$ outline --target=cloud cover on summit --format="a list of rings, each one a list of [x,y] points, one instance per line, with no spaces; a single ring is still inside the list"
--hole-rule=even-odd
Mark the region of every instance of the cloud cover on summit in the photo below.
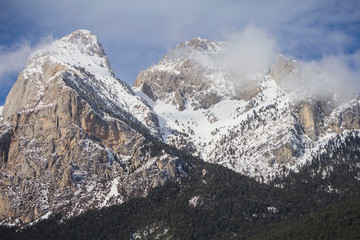
[[[41,0],[22,1],[18,0],[2,0],[0,11],[0,58],[2,67],[0,69],[0,83],[3,87],[0,93],[0,106],[4,101],[7,93],[26,62],[26,58],[32,50],[48,42],[43,39],[60,38],[78,29],[88,29],[97,35],[107,54],[117,76],[131,85],[140,71],[156,63],[170,48],[183,41],[189,40],[196,36],[218,41],[231,40],[244,41],[236,38],[249,31],[257,32],[257,37],[265,36],[265,40],[260,38],[248,39],[248,43],[257,43],[264,47],[256,48],[258,56],[266,55],[266,59],[252,58],[253,62],[267,63],[273,56],[273,50],[264,50],[265,46],[274,47],[274,53],[280,53],[308,62],[315,61],[326,69],[334,70],[334,76],[347,77],[347,84],[358,86],[360,35],[360,4],[355,0],[284,1],[280,0],[266,1],[261,0],[255,1],[204,1],[176,1],[154,0],[117,1],[109,0],[104,1],[86,0],[75,1],[65,0],[60,2]]]

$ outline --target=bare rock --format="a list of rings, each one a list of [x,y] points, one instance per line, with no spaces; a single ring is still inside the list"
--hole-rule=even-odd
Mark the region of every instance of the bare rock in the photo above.
[[[273,66],[272,66],[270,74],[274,79],[274,80],[278,82],[287,78],[298,66],[298,64],[296,60],[291,60],[281,55],[281,57],[280,55]]]
[[[206,66],[201,62],[201,58],[191,57],[192,55],[201,56],[205,53],[211,55],[219,54],[221,47],[221,43],[213,42],[199,38],[194,38],[193,40],[180,44],[174,48],[156,65],[140,73],[134,83],[134,87],[140,87],[143,92],[153,100],[159,99],[175,106],[181,111],[185,109],[185,105],[186,99],[195,99],[191,102],[193,109],[206,108],[217,103],[223,98],[214,87],[212,81],[208,76],[213,70]]]
[[[323,130],[323,123],[324,119],[322,115],[323,114],[321,109],[317,103],[313,101],[311,102],[303,102],[298,105],[295,109],[295,111],[297,114],[299,123],[307,136],[314,141],[318,141],[317,140],[320,134]]]

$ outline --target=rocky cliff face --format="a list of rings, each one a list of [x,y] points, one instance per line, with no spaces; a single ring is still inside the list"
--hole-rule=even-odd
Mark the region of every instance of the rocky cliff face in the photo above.
[[[188,105],[196,109],[206,109],[218,102],[225,97],[228,97],[232,95],[231,91],[219,92],[216,86],[218,84],[225,83],[223,73],[219,71],[211,58],[221,54],[223,47],[223,43],[219,42],[213,42],[206,40],[197,37],[187,42],[182,43],[175,47],[156,65],[140,73],[135,82],[134,87],[140,88],[146,95],[154,101],[160,100],[176,106],[179,111],[183,111]],[[213,74],[219,74],[216,76]]]
[[[8,96],[3,110],[0,128],[0,218],[1,224],[14,223],[18,224],[27,223],[53,213],[62,212],[69,216],[76,215],[90,208],[97,208],[127,201],[130,197],[145,196],[150,188],[175,180],[183,173],[180,166],[181,162],[178,158],[158,149],[159,133],[158,120],[153,110],[126,85],[114,76],[104,51],[93,34],[85,30],[79,30],[34,53],[30,58],[24,71],[20,73],[17,81]]]
[[[267,73],[260,73],[250,76],[235,75],[225,67],[218,64],[217,59],[226,53],[226,44],[196,38],[190,41],[180,44],[173,49],[156,65],[140,73],[134,86],[137,93],[148,101],[159,116],[162,135],[164,141],[177,147],[189,151],[207,161],[220,164],[242,173],[265,181],[282,172],[284,168],[296,170],[320,151],[332,139],[338,134],[342,135],[359,127],[359,102],[356,98],[344,103],[337,102],[335,95],[320,96],[311,93],[311,81],[327,76],[317,69],[310,71],[306,75],[301,73],[301,65],[296,61],[280,56]]]

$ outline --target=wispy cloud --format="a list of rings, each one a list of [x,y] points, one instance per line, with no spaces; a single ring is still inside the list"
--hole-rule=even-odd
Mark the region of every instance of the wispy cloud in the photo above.
[[[331,98],[335,95],[340,102],[353,98],[356,94],[360,94],[360,50],[353,53],[344,53],[343,49],[339,48],[332,51],[335,54],[324,54],[321,58],[313,59],[307,59],[297,60],[298,64],[293,74],[282,80],[281,83],[286,89],[302,97],[309,96],[316,96],[326,98]],[[272,65],[276,63],[276,58],[281,54],[280,47],[275,35],[263,28],[259,28],[252,24],[249,24],[240,31],[235,32],[225,35],[226,48],[223,54],[215,58],[215,62],[220,67],[227,69],[231,74],[232,79],[238,87],[243,88],[251,81],[261,80],[263,74],[269,71]],[[340,33],[334,32],[332,41],[340,43],[333,46],[343,46],[348,39]],[[288,55],[290,60],[295,58]]]
[[[48,36],[41,39],[39,43],[32,47],[29,41],[23,41],[10,48],[2,45],[0,45],[0,85],[5,85],[9,83],[4,81],[4,76],[11,74],[16,74],[20,72],[25,66],[29,55],[37,49],[53,41],[54,40],[52,36]]]
[[[292,73],[281,80],[280,84],[287,90],[294,93],[298,96],[303,97],[307,97],[314,96],[326,99],[331,99],[335,96],[339,103],[352,99],[356,95],[360,94],[360,56],[359,52],[351,54],[333,55],[324,56],[321,60],[302,61],[298,61],[297,65]]]
[[[328,93],[336,93],[340,101],[345,100],[354,97],[355,94],[360,94],[360,51],[354,52],[356,53],[345,55],[336,55],[326,56],[319,61],[318,63],[320,67],[324,72],[328,74],[328,79],[326,82],[318,83],[318,87],[317,90],[320,94],[324,94],[324,89],[326,89]]]
[[[259,73],[264,73],[268,71],[270,67],[274,62],[279,52],[276,40],[264,29],[256,27],[251,24],[245,27],[242,31],[232,33],[225,38],[226,44],[225,53],[215,60],[218,64],[226,69],[236,78],[248,78]]]
[[[25,40],[10,46],[0,45],[0,106],[4,103],[7,95],[11,88],[15,82],[19,73],[19,72],[23,70],[26,64],[28,58],[32,52],[45,45],[53,41],[53,37],[50,35],[40,39],[38,43],[34,45],[31,44],[29,40]]]

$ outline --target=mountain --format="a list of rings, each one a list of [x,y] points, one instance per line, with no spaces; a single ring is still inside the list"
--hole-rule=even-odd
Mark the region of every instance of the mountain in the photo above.
[[[325,83],[319,90],[314,82],[331,83],[331,76],[316,67],[305,66],[302,62],[279,56],[272,66],[251,72],[227,66],[227,43],[210,41],[198,37],[176,46],[155,65],[140,73],[132,89],[114,75],[103,48],[94,35],[86,30],[79,30],[33,53],[7,98],[0,119],[0,239],[244,239],[274,239],[306,236],[328,238],[341,236],[351,238],[360,232],[358,226],[360,175],[360,133],[359,99],[355,97],[345,98]],[[345,213],[341,210],[349,205]],[[345,215],[346,225],[342,224]]]
[[[307,71],[304,75],[303,64],[280,55],[270,69],[260,69],[256,72],[250,73],[236,71],[227,67],[222,59],[226,58],[226,43],[214,42],[197,37],[175,47],[156,64],[140,73],[134,85],[134,91],[151,105],[159,118],[161,134],[164,142],[190,152],[208,162],[220,164],[248,176],[254,177],[260,181],[268,181],[290,169],[296,171],[322,151],[325,146],[338,135],[345,136],[360,128],[359,99],[357,98],[343,100],[323,86],[323,92],[328,94],[313,94],[314,81],[330,82],[329,76],[315,67]]]
[[[68,216],[78,215],[85,210],[123,203],[134,197],[145,196],[151,188],[175,180],[184,173],[181,167],[181,160],[172,154],[161,150],[158,120],[156,115],[149,105],[139,97],[123,82],[115,77],[104,51],[96,36],[86,30],[79,30],[37,51],[31,55],[24,70],[20,74],[9,94],[3,108],[0,129],[0,224],[13,224],[20,225],[58,213]]]

